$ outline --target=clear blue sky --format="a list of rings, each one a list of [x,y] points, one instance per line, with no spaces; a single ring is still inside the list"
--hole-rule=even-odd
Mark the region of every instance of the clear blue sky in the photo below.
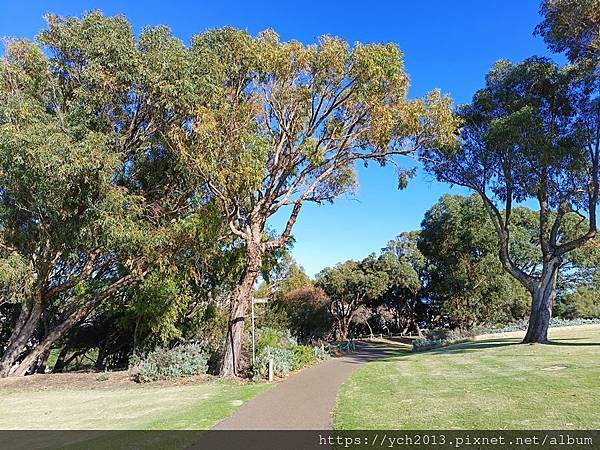
[[[48,11],[62,15],[79,15],[88,10],[99,9],[108,15],[124,13],[138,31],[146,25],[167,24],[179,38],[188,43],[191,36],[206,29],[228,25],[246,29],[253,34],[271,27],[285,40],[296,39],[309,44],[322,34],[341,36],[350,42],[396,42],[405,54],[406,67],[411,80],[410,97],[420,96],[437,87],[450,94],[456,103],[467,103],[475,91],[483,85],[485,73],[496,60],[503,58],[518,61],[532,55],[548,55],[543,41],[531,34],[538,21],[539,0],[459,0],[351,1],[339,2],[318,0],[288,1],[277,0],[232,1],[59,1],[55,0],[22,2],[2,0],[0,4],[0,35],[31,38],[45,25],[42,16]],[[361,258],[379,249],[400,232],[418,228],[425,211],[445,192],[457,192],[421,173],[405,191],[396,191],[396,181],[393,170],[373,166],[359,171],[360,189],[355,198],[338,200],[334,205],[308,206],[302,211],[294,231],[296,241],[293,254],[311,276],[325,267],[347,259]],[[272,226],[279,227],[282,221],[275,219]]]

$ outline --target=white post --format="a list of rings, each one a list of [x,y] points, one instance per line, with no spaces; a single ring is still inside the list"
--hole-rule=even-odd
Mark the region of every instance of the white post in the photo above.
[[[273,365],[274,363],[273,358],[270,358],[269,361],[268,374],[268,378],[269,382],[272,382],[273,380]]]

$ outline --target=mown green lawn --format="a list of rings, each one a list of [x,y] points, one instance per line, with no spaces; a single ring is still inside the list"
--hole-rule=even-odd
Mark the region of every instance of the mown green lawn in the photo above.
[[[53,430],[206,430],[231,414],[245,402],[267,389],[271,385],[264,383],[239,383],[223,380],[215,380],[189,385],[155,386],[128,388],[124,387],[69,390],[65,389],[32,390],[0,389],[0,429]],[[150,439],[153,448],[185,448],[198,433],[146,433],[89,431],[89,433],[31,434],[32,442],[23,442],[22,448],[33,448],[37,438],[44,440],[44,446],[54,447],[53,442],[60,448],[71,441],[75,448],[133,448]]]
[[[600,327],[590,328],[585,327],[577,329],[553,329],[550,333],[551,345],[519,345],[520,339],[503,339],[475,342],[414,354],[401,349],[396,357],[368,363],[356,372],[339,390],[333,425],[338,429],[600,429]]]

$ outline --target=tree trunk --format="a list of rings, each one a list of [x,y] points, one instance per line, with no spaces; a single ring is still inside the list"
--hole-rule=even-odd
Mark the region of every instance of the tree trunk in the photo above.
[[[53,368],[52,369],[52,373],[59,373],[63,371],[67,364],[66,362],[65,364],[65,359],[67,355],[69,350],[68,346],[64,345],[66,346],[62,347],[58,356],[55,364]]]
[[[368,320],[365,322],[369,330],[370,334],[370,338],[372,339],[374,337],[372,328],[368,322]]]
[[[532,301],[531,312],[527,332],[525,337],[522,343],[548,343],[548,330],[551,317],[553,303],[556,296],[556,288],[559,264],[559,261],[552,261],[543,269],[541,279],[532,292]]]
[[[43,374],[46,372],[48,359],[50,354],[50,350],[46,350],[38,359],[35,368],[34,373]]]
[[[27,354],[16,367],[14,367],[39,323],[45,301],[35,301],[31,314],[13,342],[10,343],[0,363],[0,378],[11,376],[24,376],[41,355],[50,350],[51,346],[59,339],[63,337],[71,328],[89,315],[101,302],[121,289],[144,278],[145,272],[129,274],[113,284],[83,306],[68,316],[65,320],[50,331],[44,339]]]
[[[28,343],[33,336],[40,322],[43,310],[43,306],[41,297],[37,297],[33,302],[32,306],[28,311],[24,305],[17,325],[10,338],[6,349],[0,361],[0,378],[7,377],[23,352],[24,352]]]
[[[346,341],[348,338],[349,324],[349,320],[345,317],[341,317],[343,318],[338,319],[338,323],[337,338],[338,341]]]
[[[244,329],[245,314],[248,305],[251,300],[253,288],[261,267],[263,254],[259,241],[254,243],[248,243],[246,266],[240,283],[233,292],[226,341],[224,357],[220,372],[220,376],[227,377],[237,376],[240,372],[240,362]]]

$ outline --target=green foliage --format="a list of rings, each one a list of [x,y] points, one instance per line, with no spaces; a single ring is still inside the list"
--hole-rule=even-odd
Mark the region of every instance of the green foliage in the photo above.
[[[0,304],[4,302],[16,303],[20,303],[24,301],[31,295],[33,284],[33,280],[30,275],[30,269],[27,265],[26,261],[17,253],[13,253],[4,258],[0,258]]]
[[[185,339],[201,342],[203,347],[214,356],[219,353],[225,341],[225,337],[227,328],[227,312],[213,304],[207,304],[201,310],[196,313],[192,319],[187,321],[182,327],[185,331]]]
[[[584,286],[576,287],[578,288],[572,292],[567,293],[562,296],[558,305],[558,313],[562,318],[571,319],[582,318],[587,319],[600,318],[600,295],[599,297],[597,286]]]
[[[541,272],[550,273],[568,254],[591,240],[596,232],[596,212],[600,188],[598,177],[599,152],[598,139],[591,129],[597,129],[598,77],[593,75],[593,68],[582,66],[560,67],[548,59],[533,57],[516,64],[501,60],[493,66],[486,78],[486,87],[475,94],[472,103],[460,109],[459,114],[463,121],[459,151],[440,148],[430,154],[425,166],[441,180],[470,188],[479,194],[498,234],[502,264],[516,278],[532,292],[538,288]],[[511,236],[520,223],[514,205],[529,199],[538,202],[539,212],[529,228],[534,232],[539,261],[528,267],[523,267],[511,258]],[[573,227],[572,219],[581,225]],[[587,215],[590,220],[577,220]]]
[[[289,375],[290,371],[294,370],[296,359],[293,350],[285,348],[266,346],[261,349],[257,354],[254,370],[254,376],[258,378],[268,378],[268,374],[269,360],[273,359],[273,372],[275,377],[285,377]]]
[[[258,337],[256,340],[256,345],[259,352],[266,347],[279,347],[279,339],[278,330],[270,328],[268,328],[258,331],[257,332]]]
[[[428,264],[427,277],[427,295],[434,303],[451,327],[469,328],[479,323],[505,323],[520,319],[527,313],[529,294],[504,271],[498,258],[498,239],[491,221],[481,199],[477,196],[466,197],[446,195],[426,213],[419,238],[418,245]],[[513,249],[520,253],[518,259],[524,261],[530,251],[529,234],[520,226],[513,235]],[[517,213],[529,217],[536,213],[523,211]],[[538,262],[534,260],[533,267]]]
[[[336,323],[337,340],[346,340],[353,316],[362,304],[368,301],[377,299],[387,290],[390,281],[388,273],[381,269],[381,260],[372,255],[359,262],[347,261],[332,268],[323,269],[316,277],[316,285],[324,291],[330,299],[329,309]]]
[[[281,297],[278,304],[287,314],[287,323],[294,335],[300,341],[306,343],[326,338],[331,334],[332,322],[332,318],[329,311],[330,300],[322,289],[318,288],[311,284],[289,291]]]
[[[272,29],[253,36],[244,31],[228,27],[205,32],[194,37],[190,51],[193,78],[208,89],[188,110],[190,120],[181,128],[172,128],[168,140],[220,204],[231,232],[246,242],[247,266],[259,265],[268,253],[283,247],[290,239],[292,230],[304,202],[332,202],[342,194],[355,192],[356,186],[355,160],[373,161],[383,165],[396,155],[405,155],[434,144],[444,145],[451,140],[458,122],[451,112],[451,100],[435,91],[422,100],[407,99],[408,82],[401,53],[394,44],[358,44],[352,47],[340,38],[324,36],[316,44],[307,46],[297,41],[282,42]],[[281,235],[266,233],[267,219],[287,205],[291,206],[286,225]],[[254,284],[255,269],[247,271],[246,284]],[[399,173],[402,186],[411,170]],[[293,288],[306,281],[297,276]],[[260,293],[269,292],[269,286],[262,286]]]
[[[180,377],[197,375],[206,373],[208,368],[207,364],[209,356],[203,347],[197,344],[183,344],[170,349],[164,349],[160,348],[149,353],[139,361],[134,379],[139,382],[145,382],[169,379]]]
[[[179,285],[169,274],[156,271],[149,274],[141,284],[136,288],[133,296],[131,308],[138,324],[140,323],[148,330],[145,334],[139,329],[135,331],[142,335],[149,333],[153,336],[159,345],[164,345],[171,341],[182,337],[182,332],[177,323],[185,312],[190,301],[189,295],[182,293]]]
[[[599,6],[597,0],[543,0],[540,11],[544,19],[536,28],[536,33],[541,35],[551,50],[557,52],[565,52],[571,61],[576,61],[587,58],[599,60],[600,56],[600,19]]]
[[[227,241],[219,241],[223,222],[206,207],[209,202],[190,171],[164,141],[172,125],[186,122],[181,110],[202,85],[191,83],[187,49],[165,27],[147,28],[137,37],[125,17],[107,17],[93,11],[80,18],[47,17],[48,27],[39,34],[35,43],[19,40],[10,41],[0,61],[0,265],[3,269],[0,284],[1,301],[20,301],[28,318],[26,342],[41,343],[45,335],[55,341],[102,303],[131,295],[129,288],[153,271],[163,272],[172,264],[184,265],[191,249],[212,250],[191,256],[197,268],[206,255],[213,255]],[[178,335],[172,323],[183,307],[185,296],[178,296],[173,305],[164,303],[174,293],[171,281],[161,288],[156,278],[140,290],[136,307],[161,342]],[[195,212],[202,216],[204,237],[216,230],[218,235],[194,242],[190,228],[183,225]],[[27,354],[23,347],[3,357],[2,366],[8,367]],[[23,290],[16,299],[12,287],[19,277]],[[148,297],[156,295],[156,302],[147,304]],[[43,315],[46,329],[38,323]],[[235,276],[232,264],[227,273]],[[36,344],[31,352],[42,351]]]
[[[102,381],[100,382],[107,381],[111,378],[111,372],[109,372],[105,371],[98,374],[97,373],[96,380],[98,381]]]
[[[273,348],[283,348],[288,349],[297,345],[297,341],[292,335],[289,329],[259,328],[256,331],[256,350],[259,354],[263,349],[268,347]]]
[[[297,345],[291,348],[294,355],[294,364],[292,370],[297,370],[313,364],[317,359],[315,352],[313,347],[309,346],[301,345]]]
[[[322,361],[327,360],[331,358],[331,355],[328,349],[322,344],[321,346],[317,346],[313,347],[313,351],[316,359],[320,361]]]
[[[425,338],[420,338],[413,341],[412,352],[418,352],[431,349],[469,341],[475,336],[475,332],[472,330],[452,330],[444,328],[437,328],[424,331]]]

